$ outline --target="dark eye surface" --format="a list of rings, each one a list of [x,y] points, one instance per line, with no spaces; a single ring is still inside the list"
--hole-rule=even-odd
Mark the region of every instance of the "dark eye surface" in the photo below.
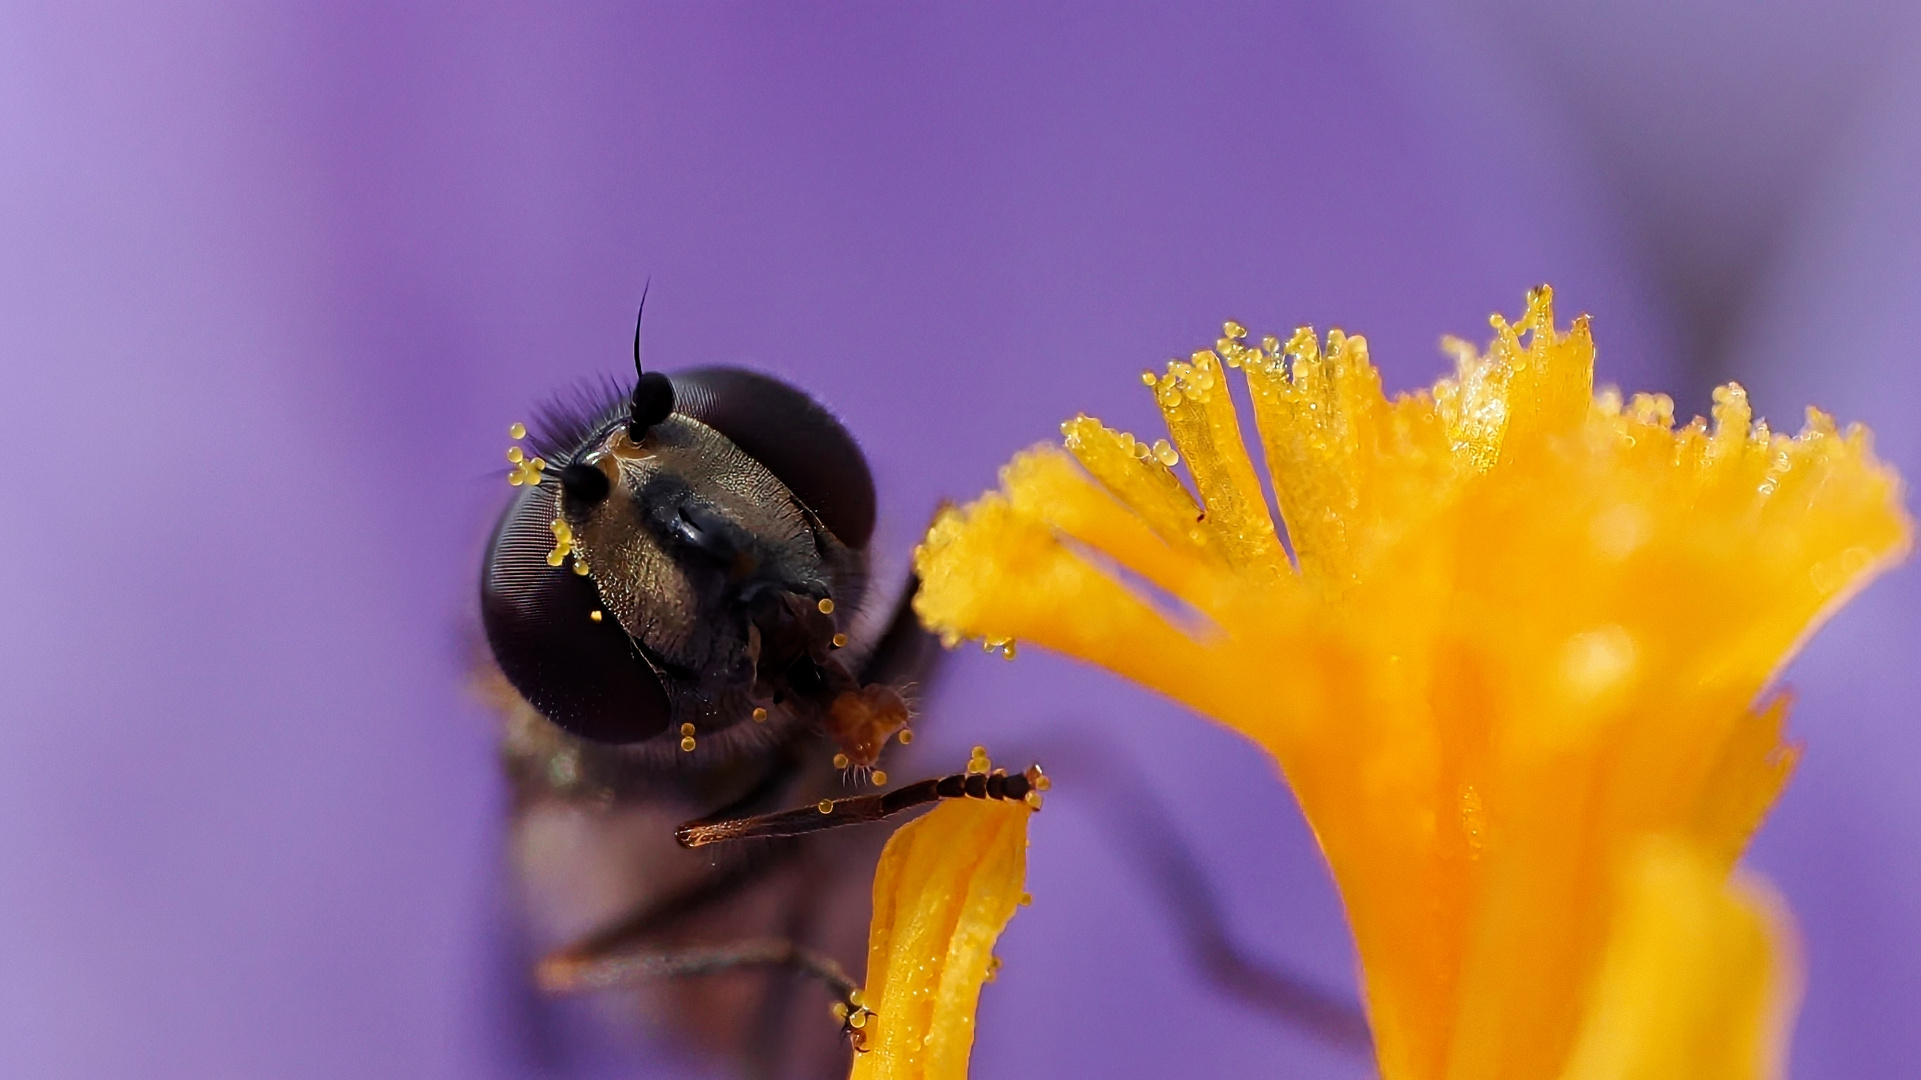
[[[804,393],[771,376],[736,368],[704,368],[672,373],[677,412],[711,426],[768,469],[849,548],[865,548],[876,521],[874,482],[861,450],[838,420]]]
[[[592,613],[601,609],[601,597],[590,578],[548,565],[559,484],[548,482],[524,491],[509,509],[491,541],[482,578],[482,617],[489,644],[507,679],[542,714],[570,733],[599,742],[630,744],[665,732],[671,720],[669,703],[659,679],[615,618],[605,614],[596,622]]]

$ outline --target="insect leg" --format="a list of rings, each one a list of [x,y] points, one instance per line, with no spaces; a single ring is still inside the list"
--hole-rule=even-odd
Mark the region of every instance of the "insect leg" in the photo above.
[[[842,1001],[847,1001],[859,988],[833,959],[785,938],[754,938],[718,945],[685,946],[604,956],[567,970],[548,973],[543,965],[543,987],[554,992],[572,992],[608,989],[656,979],[706,976],[750,968],[786,969],[817,979]]]
[[[1358,1003],[1298,973],[1249,954],[1236,941],[1225,912],[1199,862],[1165,808],[1136,769],[1092,748],[1096,739],[1083,737],[1046,749],[1069,762],[1070,771],[1093,774],[1094,783],[1086,784],[1104,804],[1097,816],[1124,850],[1133,855],[1144,879],[1170,911],[1199,969],[1226,993],[1301,1030],[1330,1045],[1371,1057],[1373,1045],[1366,1017]]]
[[[743,818],[689,822],[676,830],[676,839],[685,847],[696,848],[719,842],[755,838],[793,836],[881,820],[910,809],[946,799],[968,798],[1024,801],[1038,809],[1049,782],[1037,764],[1020,774],[969,772],[925,780],[886,793],[820,801],[814,806]]]
[[[538,980],[545,989],[562,989],[571,984],[578,974],[627,949],[631,945],[666,928],[685,917],[702,912],[742,891],[795,856],[791,847],[776,845],[755,853],[753,857],[722,868],[667,896],[648,902],[582,938],[547,955],[539,964]]]

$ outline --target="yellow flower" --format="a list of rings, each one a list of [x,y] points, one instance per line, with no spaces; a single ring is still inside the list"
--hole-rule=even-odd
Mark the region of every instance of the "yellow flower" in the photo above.
[[[1149,446],[1083,415],[1063,425],[1066,447],[1028,450],[1003,470],[1001,491],[937,519],[918,555],[921,617],[948,637],[1030,642],[1091,661],[1190,705],[1252,739],[1276,758],[1328,858],[1352,923],[1383,1075],[1388,1079],[1768,1075],[1775,1029],[1792,992],[1773,909],[1751,886],[1726,887],[1731,866],[1789,774],[1795,752],[1781,741],[1785,701],[1760,695],[1802,637],[1910,544],[1897,476],[1871,456],[1867,435],[1812,410],[1798,438],[1770,434],[1733,384],[1715,393],[1714,422],[1674,427],[1667,397],[1592,391],[1593,346],[1585,318],[1558,333],[1544,286],[1517,327],[1498,318],[1486,354],[1450,339],[1458,373],[1424,392],[1387,400],[1362,338],[1330,333],[1324,351],[1310,331],[1250,346],[1241,327],[1149,382],[1174,440]],[[1242,369],[1286,538],[1278,534],[1239,426],[1225,368]],[[1750,1048],[1724,1062],[1693,1034],[1644,1031],[1683,1014],[1722,1025],[1712,1036]],[[1662,960],[1662,935],[1700,946]],[[1649,1014],[1650,995],[1671,997],[1673,1009]],[[1694,917],[1716,937],[1694,941]]]
[[[863,1011],[850,1019],[859,1050],[852,1071],[853,1080],[964,1080],[974,1036],[974,1018],[981,987],[997,965],[991,949],[1023,897],[1029,806],[1020,802],[955,799],[900,829],[886,844],[876,875],[866,986],[858,1002]]]

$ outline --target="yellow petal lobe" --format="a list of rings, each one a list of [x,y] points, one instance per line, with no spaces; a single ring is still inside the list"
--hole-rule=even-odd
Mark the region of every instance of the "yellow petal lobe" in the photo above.
[[[1603,958],[1577,1043],[1561,1080],[1776,1080],[1786,1074],[1785,1032],[1795,1004],[1798,960],[1784,904],[1759,881],[1739,877],[1731,883],[1717,860],[1669,837],[1649,840],[1627,865],[1614,933]]]
[[[1023,897],[1029,807],[1016,802],[959,799],[946,802],[896,832],[885,847],[876,875],[867,980],[861,1003],[876,1014],[864,1030],[863,1051],[855,1056],[853,1080],[964,1080],[974,1036],[974,1019],[981,988],[994,966],[992,948]]]

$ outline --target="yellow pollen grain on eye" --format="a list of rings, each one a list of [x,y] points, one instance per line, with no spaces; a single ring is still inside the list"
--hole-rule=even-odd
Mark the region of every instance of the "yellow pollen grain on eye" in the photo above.
[[[826,799],[822,799],[816,805],[817,811],[823,815],[828,815],[832,813],[834,808],[832,800]]]
[[[821,614],[830,615],[835,611],[835,602],[830,598],[822,598],[817,605],[817,609]]]
[[[590,572],[590,568],[586,561],[580,558],[576,554],[573,566],[573,572],[579,576],[587,576]]]
[[[565,560],[565,554],[557,549],[548,553],[546,560],[549,566],[557,568],[561,566]]]
[[[833,766],[837,769],[847,769],[851,762],[850,758],[844,753],[836,753],[832,760]]]

